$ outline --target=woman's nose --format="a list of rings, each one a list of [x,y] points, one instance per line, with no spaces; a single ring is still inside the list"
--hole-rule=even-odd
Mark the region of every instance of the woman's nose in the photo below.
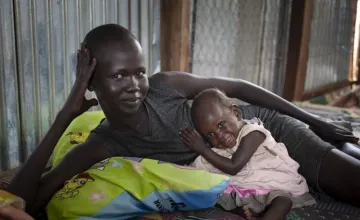
[[[127,85],[126,90],[126,92],[130,93],[134,93],[140,91],[138,79],[134,76],[129,76]]]

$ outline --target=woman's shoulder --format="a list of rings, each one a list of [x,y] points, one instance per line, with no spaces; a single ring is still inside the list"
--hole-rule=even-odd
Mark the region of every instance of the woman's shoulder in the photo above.
[[[110,128],[108,120],[105,118],[101,120],[97,127],[92,130],[88,138],[88,141],[98,140],[99,139],[103,140],[109,138],[110,134],[112,131],[112,129]]]
[[[174,99],[174,100],[179,99],[185,99],[186,101],[186,97],[185,97],[170,85],[166,83],[166,80],[161,80],[161,77],[158,77],[152,76],[150,77],[149,78],[149,90],[147,96],[150,99],[159,98],[164,101],[168,101]],[[161,73],[156,73],[159,74]]]
[[[149,87],[152,88],[159,88],[171,90],[176,91],[175,89],[170,86],[167,82],[168,75],[162,74],[164,73],[158,72],[160,73],[156,73],[148,77],[149,83]]]

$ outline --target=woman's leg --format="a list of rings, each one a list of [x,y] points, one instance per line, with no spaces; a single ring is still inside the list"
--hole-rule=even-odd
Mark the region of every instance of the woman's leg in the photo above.
[[[360,147],[357,145],[350,143],[345,143],[339,146],[337,146],[338,149],[346,154],[347,154],[359,160],[360,160]]]
[[[242,109],[243,117],[249,119],[256,117],[260,118],[265,124],[265,126],[272,134],[276,140],[281,142],[285,139],[284,134],[293,132],[294,131],[294,127],[301,126],[301,124],[305,126],[302,122],[296,120],[288,116],[283,115],[273,110],[268,109],[257,106],[251,105],[241,106],[239,107]],[[360,160],[360,146],[355,144],[349,143],[342,144],[334,144],[339,150]],[[289,135],[291,140],[293,135]],[[289,127],[291,131],[289,132]],[[292,125],[288,123],[292,123]]]
[[[360,207],[360,161],[344,153],[337,149],[333,149],[323,157],[320,168],[319,177],[319,184],[321,189],[331,196],[341,201],[349,203],[358,207]]]
[[[305,177],[309,186],[317,192],[319,186],[327,193],[335,198],[339,198],[346,202],[359,205],[360,199],[360,165],[360,161],[336,149],[329,143],[325,142],[312,131],[304,126],[304,124],[288,116],[283,115],[271,110],[255,106],[241,106],[244,117],[248,119],[256,116],[265,122],[265,126],[271,133],[277,141],[285,144],[291,157],[300,164],[299,172]],[[357,146],[344,145],[343,150],[350,154],[349,150],[357,151]],[[358,201],[354,201],[354,198],[358,198]]]

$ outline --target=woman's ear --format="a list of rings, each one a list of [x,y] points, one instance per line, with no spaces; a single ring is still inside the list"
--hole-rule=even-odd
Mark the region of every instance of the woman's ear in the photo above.
[[[238,120],[242,119],[242,114],[238,105],[232,104],[231,107],[232,112],[234,113]]]

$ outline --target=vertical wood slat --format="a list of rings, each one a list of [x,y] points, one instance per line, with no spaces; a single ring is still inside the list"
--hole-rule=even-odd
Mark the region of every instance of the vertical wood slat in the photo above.
[[[360,73],[359,69],[360,59],[359,53],[360,55],[360,19],[357,19],[360,8],[360,4],[358,0],[354,0],[352,1],[353,13],[353,33],[354,33],[352,41],[353,48],[352,49],[350,69],[350,80],[352,81],[356,81],[357,84],[360,84]]]
[[[190,45],[190,16],[191,0],[162,0],[160,8],[160,34],[161,40],[160,51],[161,67],[161,71],[178,71],[189,72]]]
[[[360,44],[355,44],[355,40],[358,40],[355,35],[359,33],[356,33],[357,28],[356,26],[357,10],[357,6],[358,0],[352,0],[352,32],[351,45],[352,45],[350,53],[349,73],[349,81],[354,81],[352,80],[357,79],[358,70],[357,69],[358,67],[357,63],[358,57],[358,53],[354,50],[358,48],[353,47]]]
[[[310,36],[311,24],[313,8],[313,0],[293,0],[292,7],[289,36],[289,45],[287,57],[286,71],[285,73],[284,98],[290,101],[295,100],[300,100],[304,91],[304,87],[306,75],[306,62],[307,64]]]

